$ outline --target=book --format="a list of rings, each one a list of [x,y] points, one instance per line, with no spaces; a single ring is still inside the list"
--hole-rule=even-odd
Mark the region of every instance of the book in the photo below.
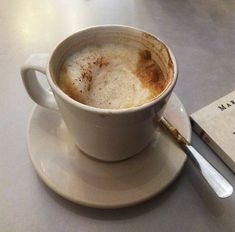
[[[235,91],[232,92],[223,97],[218,99],[210,104],[197,111],[191,115],[192,127],[195,132],[200,136],[205,143],[209,145],[212,150],[224,161],[231,169],[235,174]]]

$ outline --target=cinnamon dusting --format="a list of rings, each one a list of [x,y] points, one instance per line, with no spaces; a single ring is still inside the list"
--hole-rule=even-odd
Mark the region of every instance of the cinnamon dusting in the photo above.
[[[90,91],[92,82],[92,70],[96,65],[98,68],[102,68],[104,66],[108,66],[109,64],[105,57],[101,56],[95,59],[95,62],[94,59],[96,57],[92,56],[89,56],[91,57],[87,57],[87,59],[88,63],[85,65],[81,65],[78,63],[76,64],[80,66],[81,75],[82,76],[75,79],[76,83],[77,81],[81,82],[83,80],[81,79],[86,80],[86,86],[87,91]],[[75,100],[82,102],[83,102],[80,95],[75,86],[75,82],[72,82],[72,86],[71,84],[66,82],[64,86],[63,91],[68,95]],[[67,69],[64,65],[62,68],[62,72],[67,73]],[[78,91],[81,93],[83,93],[83,91],[82,90]],[[85,60],[84,58],[83,61]]]
[[[166,87],[168,83],[168,82],[165,78],[161,69],[159,65],[152,57],[152,56],[151,52],[147,50],[144,50],[139,52],[139,59],[137,65],[136,74],[144,86],[150,90],[152,94],[151,98],[152,97],[155,97],[161,93]]]
[[[104,66],[106,66],[110,63],[104,58],[106,57],[101,57],[103,56],[99,57],[92,63],[95,65],[99,66],[100,68]]]

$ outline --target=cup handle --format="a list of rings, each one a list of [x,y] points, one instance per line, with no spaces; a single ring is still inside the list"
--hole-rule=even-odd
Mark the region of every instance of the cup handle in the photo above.
[[[24,85],[27,92],[33,101],[42,106],[55,111],[58,111],[58,107],[53,94],[52,91],[42,87],[38,80],[36,76],[36,71],[40,72],[45,75],[46,75],[46,68],[48,60],[49,55],[47,54],[34,54],[29,57],[21,68],[21,74]]]

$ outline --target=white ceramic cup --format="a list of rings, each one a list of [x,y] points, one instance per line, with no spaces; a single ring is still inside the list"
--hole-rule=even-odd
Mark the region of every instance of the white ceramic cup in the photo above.
[[[87,154],[95,158],[106,161],[117,161],[125,159],[138,153],[151,142],[156,126],[156,119],[160,118],[175,84],[177,79],[177,67],[175,59],[171,51],[163,42],[153,35],[138,29],[126,26],[116,25],[107,25],[88,28],[80,31],[68,37],[56,46],[51,55],[45,54],[39,54],[31,55],[22,67],[21,70],[22,79],[29,96],[38,104],[49,109],[58,111],[60,112],[69,131],[78,147]],[[95,45],[112,42],[117,42],[129,44],[135,43],[138,46],[148,50],[155,54],[163,73],[171,77],[171,82],[159,96],[150,102],[139,106],[126,109],[103,109],[97,108],[80,103],[74,100],[67,95],[58,87],[57,82],[58,75],[61,65],[68,56],[74,52],[88,45]],[[36,76],[36,71],[45,74],[52,91],[43,88],[39,83]]]

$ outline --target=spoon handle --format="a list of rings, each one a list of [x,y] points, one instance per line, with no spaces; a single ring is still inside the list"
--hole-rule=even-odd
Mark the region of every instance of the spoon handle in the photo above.
[[[184,150],[188,156],[199,170],[202,175],[208,184],[217,195],[217,196],[221,198],[225,198],[231,196],[233,192],[233,186],[215,169],[198,151],[182,136],[176,128],[171,125],[171,124],[166,118],[162,117],[160,121],[168,130],[171,134],[174,137]]]
[[[226,198],[232,195],[233,191],[233,187],[232,186],[215,168],[190,144],[184,145],[184,149],[189,156],[193,161],[199,169],[202,175],[211,188],[212,188],[219,198]]]

